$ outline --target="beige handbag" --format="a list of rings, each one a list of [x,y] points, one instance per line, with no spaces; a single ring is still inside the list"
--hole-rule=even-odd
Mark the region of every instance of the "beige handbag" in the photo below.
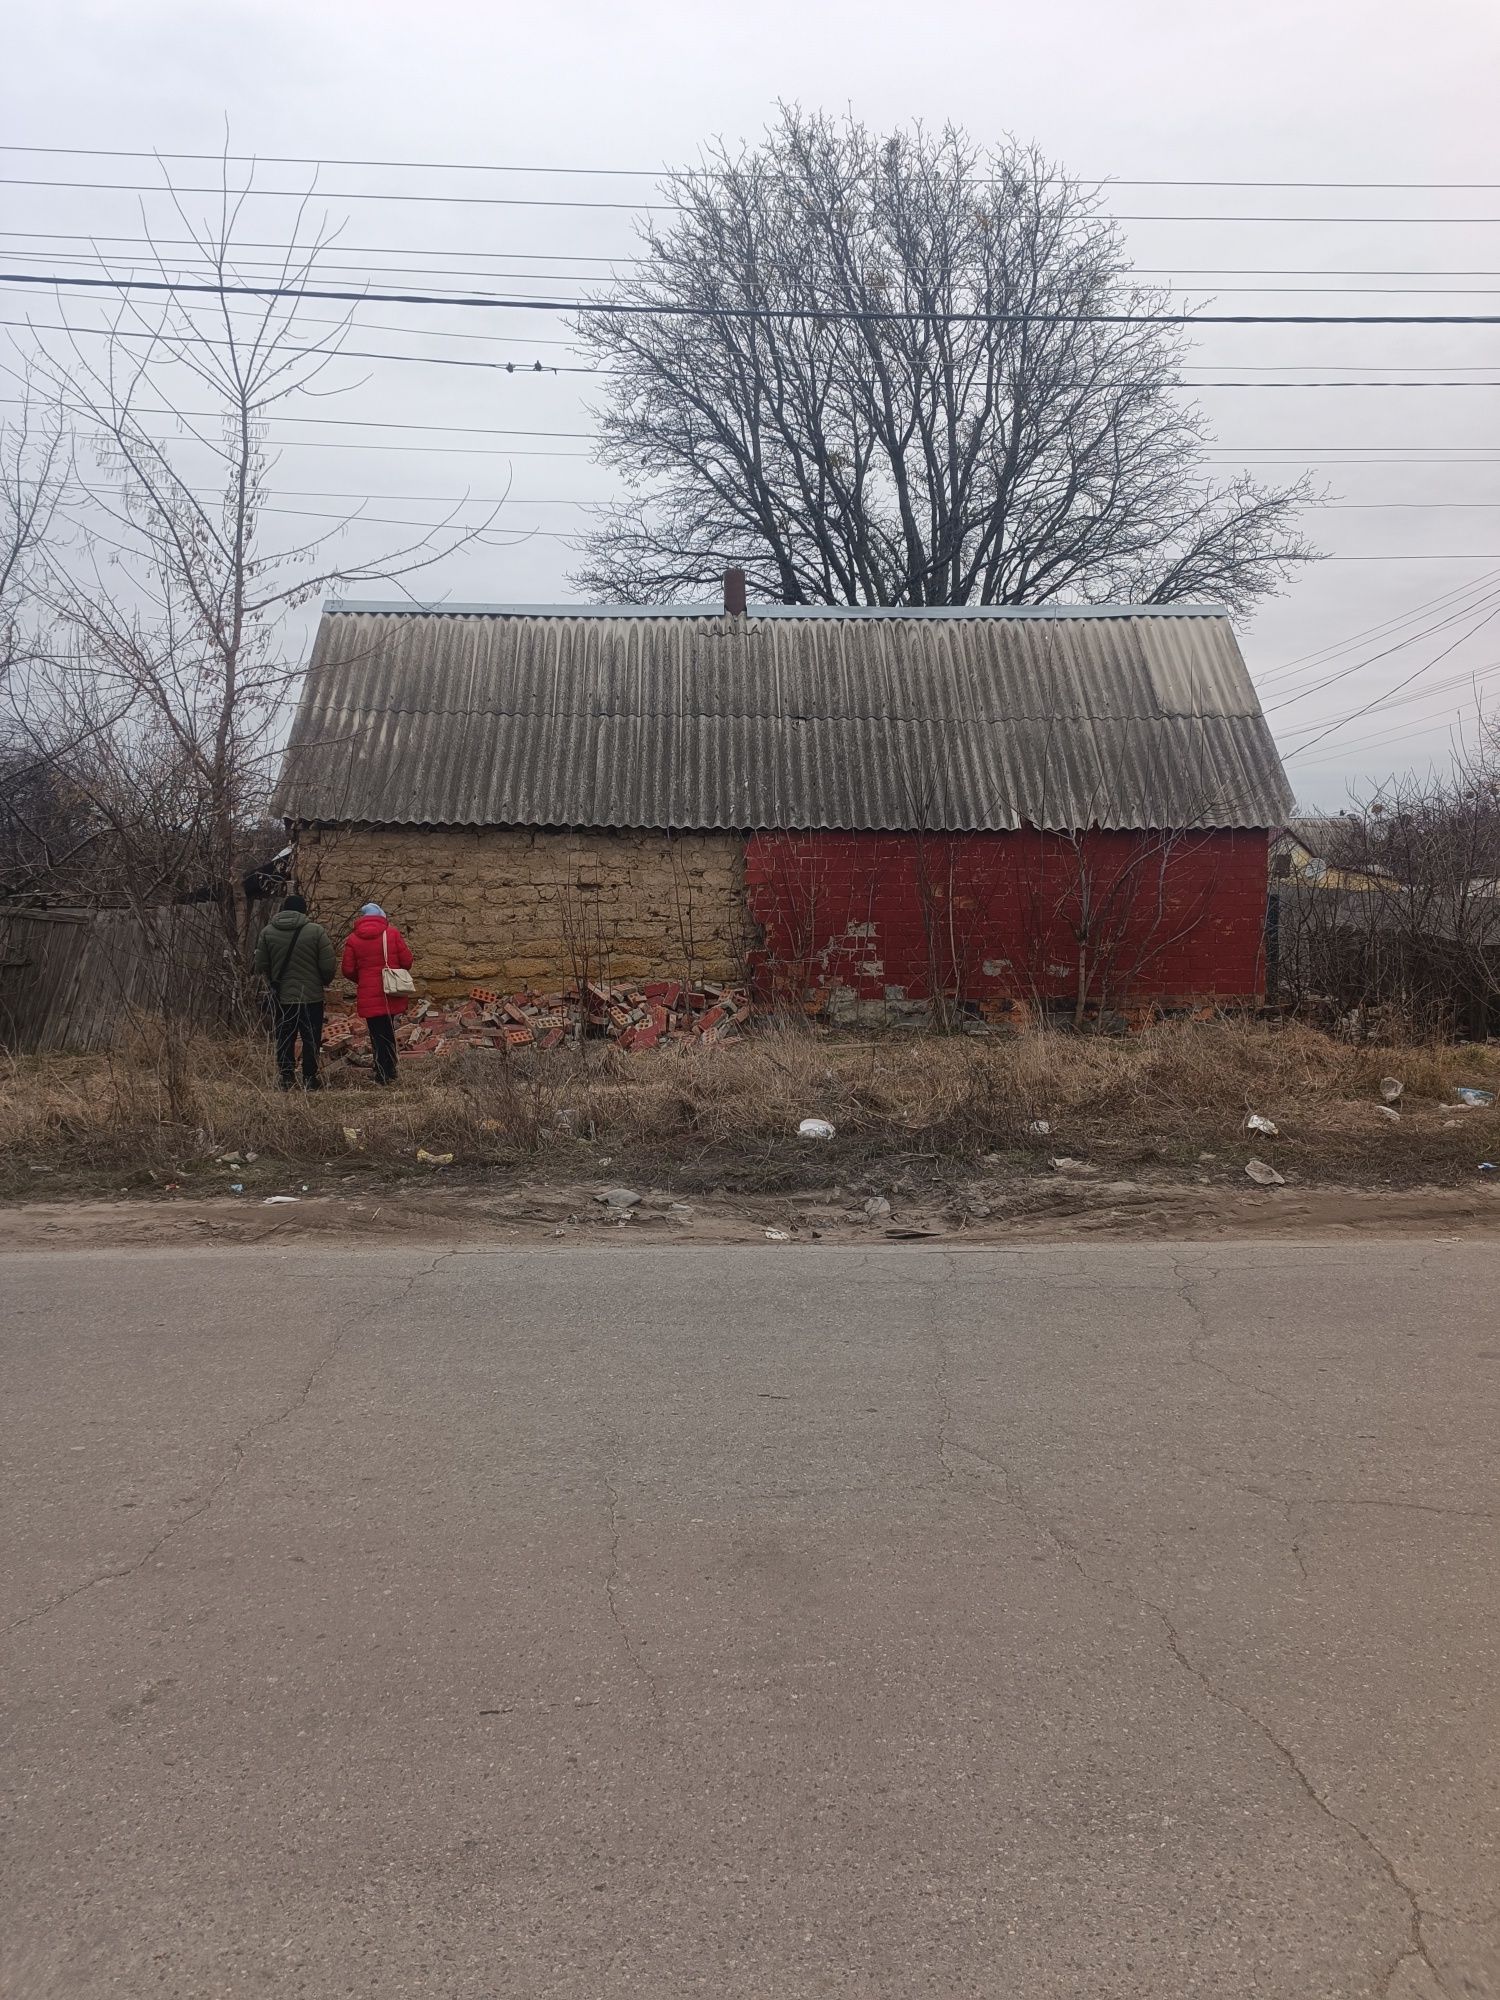
[[[409,970],[391,965],[389,961],[388,948],[389,927],[382,931],[382,954],[383,958],[382,989],[386,996],[411,995],[415,993],[414,981]]]

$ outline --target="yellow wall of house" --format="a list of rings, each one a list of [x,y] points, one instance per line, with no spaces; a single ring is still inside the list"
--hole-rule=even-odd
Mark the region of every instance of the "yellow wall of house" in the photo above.
[[[1298,843],[1292,841],[1287,849],[1292,875],[1299,880],[1314,883],[1317,887],[1333,890],[1364,892],[1389,886],[1389,881],[1354,869],[1346,869],[1325,863],[1320,871],[1317,864],[1318,858]]]
[[[743,839],[726,834],[370,827],[304,830],[298,835],[296,873],[315,915],[341,943],[363,902],[380,902],[413,947],[417,989],[438,998],[457,997],[477,983],[510,992],[524,986],[546,992],[582,976],[619,982],[662,977],[738,980],[744,977]]]

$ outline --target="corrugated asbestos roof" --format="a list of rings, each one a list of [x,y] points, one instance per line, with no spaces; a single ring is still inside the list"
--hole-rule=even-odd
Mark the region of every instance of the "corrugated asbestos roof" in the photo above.
[[[1214,608],[1162,607],[882,613],[777,608],[729,618],[709,606],[643,612],[605,607],[398,607],[331,604],[324,610],[276,796],[276,811],[308,822],[726,829],[978,829],[1280,826],[1292,809],[1285,777],[1227,616]]]

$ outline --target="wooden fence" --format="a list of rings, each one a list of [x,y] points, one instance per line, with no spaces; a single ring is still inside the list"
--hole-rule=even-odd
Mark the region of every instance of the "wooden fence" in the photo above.
[[[223,981],[214,976],[221,950],[214,912],[203,906],[175,906],[148,913],[144,919],[127,910],[0,908],[0,1047],[13,1054],[47,1051],[89,1051],[115,1046],[136,1024],[163,1013],[210,1026],[221,1013]]]

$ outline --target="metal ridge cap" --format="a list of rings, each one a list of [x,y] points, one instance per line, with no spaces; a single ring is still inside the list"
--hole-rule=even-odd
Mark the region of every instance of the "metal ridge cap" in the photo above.
[[[604,604],[518,604],[329,599],[321,606],[324,616],[355,615],[545,619],[688,619],[722,621],[743,615],[747,623],[775,619],[1004,621],[1192,618],[1227,619],[1232,615],[1226,606],[1209,603],[1131,604],[1055,604],[984,606],[751,605],[744,614],[726,614],[719,604],[614,605]]]

